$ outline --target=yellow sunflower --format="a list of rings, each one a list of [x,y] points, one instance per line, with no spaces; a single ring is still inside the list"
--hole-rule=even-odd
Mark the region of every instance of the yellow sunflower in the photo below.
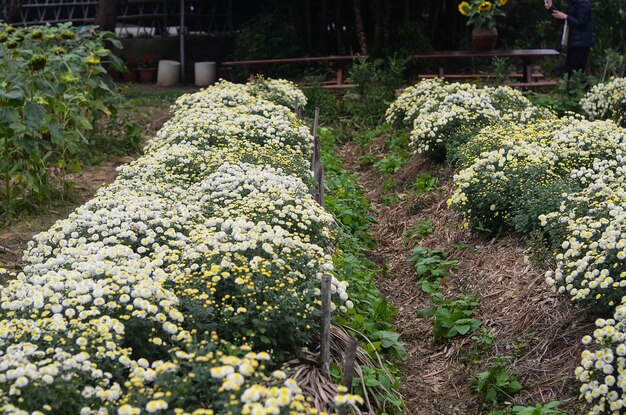
[[[493,7],[492,3],[488,1],[483,1],[477,8],[478,11],[481,12],[486,11],[490,11]]]
[[[465,16],[467,16],[471,8],[470,4],[467,1],[463,1],[458,5],[458,9],[461,14]]]
[[[498,0],[501,7],[502,6],[503,6],[507,4],[508,0]]]

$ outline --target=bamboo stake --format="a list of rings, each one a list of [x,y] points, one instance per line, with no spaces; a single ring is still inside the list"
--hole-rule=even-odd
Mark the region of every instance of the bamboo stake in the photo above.
[[[322,287],[321,291],[322,297],[321,335],[320,336],[321,341],[320,348],[320,359],[319,364],[323,371],[329,373],[330,349],[330,334],[331,312],[331,276],[327,274],[322,276]]]
[[[355,338],[351,337],[347,346],[346,355],[344,360],[343,373],[344,377],[343,382],[343,386],[347,387],[349,392],[351,390],[356,360],[356,353],[358,345],[358,342]]]

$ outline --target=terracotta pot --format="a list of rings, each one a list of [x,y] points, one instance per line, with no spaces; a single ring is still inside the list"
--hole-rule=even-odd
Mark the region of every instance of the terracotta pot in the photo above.
[[[106,68],[107,73],[112,79],[113,81],[118,82],[122,80],[123,80],[123,78],[122,73],[109,67]]]
[[[155,81],[156,79],[157,69],[155,68],[140,68],[139,70],[138,68],[139,76],[139,81],[143,83],[151,83]]]
[[[136,82],[138,78],[138,73],[137,69],[133,68],[132,69],[128,69],[128,71],[123,73],[122,72],[122,77],[125,82]]]
[[[491,29],[485,28],[474,28],[472,31],[472,44],[474,51],[479,52],[487,52],[493,50],[495,46],[497,39],[498,34],[495,28]]]

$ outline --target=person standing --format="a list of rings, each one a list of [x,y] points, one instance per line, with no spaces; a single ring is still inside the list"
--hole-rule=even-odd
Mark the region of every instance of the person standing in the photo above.
[[[562,42],[566,49],[566,73],[569,81],[575,71],[579,71],[584,72],[587,62],[590,49],[594,46],[594,42],[592,30],[592,13],[590,0],[570,0],[567,9],[566,13],[558,10],[553,4],[553,0],[544,0],[544,4],[546,8],[551,14],[553,18],[564,21],[564,34]]]

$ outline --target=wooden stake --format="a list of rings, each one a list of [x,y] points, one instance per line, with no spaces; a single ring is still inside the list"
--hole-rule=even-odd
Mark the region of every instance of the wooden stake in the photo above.
[[[313,153],[311,157],[311,169],[315,174],[316,166],[320,159],[320,152],[321,148],[319,140],[319,137],[317,133],[318,129],[319,117],[319,107],[316,107],[315,110],[314,120],[312,130],[312,134],[314,139],[313,148]]]
[[[352,387],[352,382],[354,374],[354,370],[356,361],[356,353],[358,345],[358,341],[354,338],[351,337],[348,344],[344,361],[343,372],[344,377],[343,380],[343,386],[347,387],[349,393]]]
[[[327,274],[322,276],[322,286],[321,290],[322,298],[321,333],[320,336],[320,359],[319,364],[323,371],[328,373],[329,369],[330,353],[330,334],[331,312],[331,276]]]
[[[318,133],[319,113],[319,107],[316,107],[315,110],[314,117],[313,128],[312,133],[314,137],[317,137]]]
[[[324,206],[324,166],[319,160],[315,165],[313,172],[313,176],[316,183],[313,191],[313,195],[316,202],[323,206]]]

